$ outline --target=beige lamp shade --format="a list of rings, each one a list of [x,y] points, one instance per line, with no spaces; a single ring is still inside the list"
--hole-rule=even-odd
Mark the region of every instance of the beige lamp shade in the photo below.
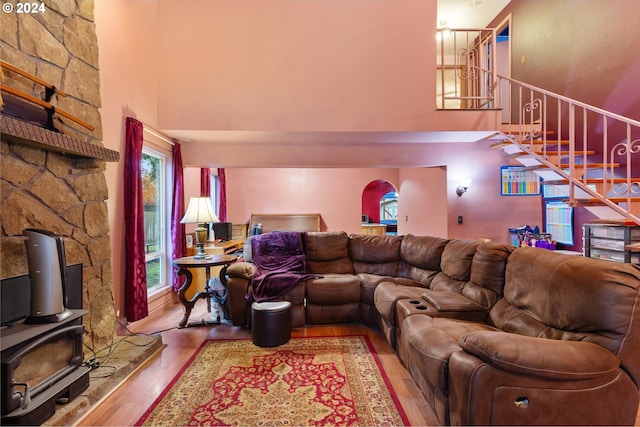
[[[207,197],[191,197],[189,203],[186,213],[180,222],[183,223],[196,223],[200,224],[207,223],[220,222],[214,211],[210,199]]]

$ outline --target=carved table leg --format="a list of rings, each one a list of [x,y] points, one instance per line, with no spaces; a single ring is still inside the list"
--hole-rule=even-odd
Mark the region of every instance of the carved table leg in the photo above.
[[[184,268],[179,268],[178,275],[186,275],[186,280],[182,287],[179,289],[178,296],[180,301],[183,305],[184,309],[184,315],[182,319],[179,324],[179,328],[183,328],[187,326],[188,320],[194,305],[197,298],[195,298],[192,300],[187,299],[185,295],[187,291],[191,285],[193,276],[190,270]]]

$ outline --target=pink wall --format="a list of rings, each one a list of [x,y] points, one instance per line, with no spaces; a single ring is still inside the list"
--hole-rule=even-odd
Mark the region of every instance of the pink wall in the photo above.
[[[124,215],[123,184],[125,141],[125,118],[130,115],[152,126],[156,124],[157,92],[156,68],[157,58],[156,40],[157,26],[157,3],[145,1],[110,0],[96,2],[94,11],[99,48],[100,82],[101,87],[103,142],[105,147],[121,152],[121,160],[117,163],[107,163],[105,175],[109,192],[108,204],[110,233],[112,254],[112,272],[114,288],[115,308],[124,313]]]
[[[160,21],[174,31],[160,31],[158,43],[164,66],[158,69],[159,97],[158,121],[162,129],[266,130],[277,131],[322,130],[423,130],[435,106],[435,46],[436,2],[419,0],[373,1],[369,0],[325,1],[273,0],[266,2],[258,0],[237,1],[233,0],[201,1],[192,3],[188,8],[182,0],[164,0],[158,5]]]
[[[464,112],[435,112],[435,49],[436,1],[404,0],[373,2],[369,0],[306,2],[296,0],[196,2],[197,14],[180,0],[146,1],[112,0],[94,3],[99,46],[104,145],[124,154],[124,117],[132,116],[157,129],[263,130],[278,131],[421,130],[485,129],[495,125],[495,118]],[[357,145],[314,146],[290,145],[283,151],[284,157],[275,157],[272,149],[258,144],[183,144],[185,165],[227,167],[229,221],[247,222],[251,213],[322,212],[326,230],[360,231],[362,189],[373,179],[386,179],[399,188],[419,171],[405,172],[401,181],[401,169],[429,166],[446,167],[446,179],[440,171],[405,188],[411,212],[410,220],[421,218],[405,232],[430,232],[451,237],[485,237],[507,242],[507,227],[540,223],[541,210],[535,198],[507,198],[498,196],[499,166],[507,161],[482,143],[457,145],[397,143],[365,147]],[[116,309],[122,310],[124,273],[123,186],[123,161],[106,166]],[[470,174],[474,181],[468,193],[459,199],[455,194],[458,176]],[[199,178],[187,173],[186,188],[199,187]],[[300,169],[309,159],[328,168]],[[385,166],[385,168],[353,168],[356,163]],[[265,168],[241,168],[261,159]],[[465,215],[465,224],[455,225],[456,215]],[[426,223],[436,228],[423,230]],[[425,205],[424,200],[439,201]]]
[[[428,168],[409,168],[400,170],[400,182],[398,204],[398,234],[428,235],[448,238],[447,225],[447,216],[448,208],[446,200],[447,188],[446,184],[447,178],[446,168],[440,167],[432,167]]]
[[[471,143],[452,146],[447,144],[430,144],[421,154],[436,167],[418,168],[233,168],[227,169],[228,215],[230,222],[248,222],[251,213],[321,213],[327,230],[342,230],[356,234],[360,229],[362,191],[370,181],[380,179],[387,180],[399,190],[399,213],[398,234],[429,234],[452,238],[485,238],[504,243],[510,243],[509,228],[524,225],[542,225],[541,201],[539,197],[509,197],[500,195],[500,166],[509,163],[500,152],[489,148],[487,143]],[[459,180],[465,177],[473,179],[469,191],[459,198],[455,192]],[[458,215],[463,215],[463,225],[456,224]]]
[[[229,221],[239,223],[248,222],[252,213],[268,214],[273,213],[320,213],[323,221],[322,230],[343,230],[350,233],[360,233],[362,192],[369,182],[379,179],[386,180],[397,185],[398,169],[353,169],[325,168],[301,169],[297,168],[239,169],[226,169],[228,200],[227,211]]]
[[[640,29],[637,18],[640,13],[640,3],[636,0],[581,0],[579,4],[568,1],[540,0],[512,0],[494,23],[500,21],[507,13],[512,13],[513,19],[510,35],[512,48],[512,77],[517,79],[635,120],[640,120],[640,90],[637,82],[640,71],[640,57],[637,52]],[[574,210],[574,250],[581,251],[582,225],[596,217],[584,207],[577,206]],[[595,122],[588,133],[589,148],[597,151],[602,135],[600,122]],[[610,141],[620,142],[627,139],[625,127],[608,126],[607,135]],[[557,115],[549,111],[548,124],[553,128]],[[636,177],[640,162],[633,159],[632,166]],[[576,135],[579,142],[582,138],[581,131]],[[563,123],[568,124],[569,120],[566,116]],[[523,55],[527,60],[522,63]],[[624,164],[624,158],[618,158]]]
[[[637,81],[640,74],[640,57],[636,54],[640,31],[637,17],[640,12],[640,3],[636,0],[583,0],[579,2],[548,0],[512,0],[495,22],[508,13],[513,13],[513,23],[510,33],[512,48],[512,77],[636,120],[640,120],[640,99]],[[523,55],[527,57],[524,65],[521,60]]]
[[[541,198],[537,196],[500,196],[500,166],[510,163],[500,151],[488,148],[488,143],[477,143],[475,144],[462,144],[455,152],[443,144],[433,152],[434,158],[440,158],[447,166],[448,237],[453,238],[485,238],[506,243],[510,242],[509,228],[527,224],[532,226],[537,225],[542,226],[542,217]],[[472,180],[469,190],[459,198],[455,191],[462,178],[468,178]],[[458,215],[463,215],[463,225],[456,224]]]

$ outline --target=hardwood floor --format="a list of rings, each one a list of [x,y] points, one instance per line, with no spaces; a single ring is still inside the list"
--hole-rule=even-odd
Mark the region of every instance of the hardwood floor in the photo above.
[[[137,333],[152,333],[160,330],[165,348],[151,358],[122,385],[96,405],[92,410],[75,424],[81,426],[114,426],[133,425],[175,376],[205,339],[250,338],[250,331],[228,325],[205,326],[177,329],[177,325],[182,317],[182,307],[176,304],[171,310],[152,314],[147,318],[130,326],[131,331]],[[292,336],[297,337],[307,336],[358,335],[368,335],[384,368],[412,425],[437,425],[436,418],[421,392],[413,382],[394,352],[379,332],[358,324],[308,326],[292,330]],[[198,303],[189,320],[194,321],[206,316],[205,303]]]
[[[182,317],[182,307],[176,304],[171,310],[154,313],[147,318],[128,327],[132,332],[145,334],[161,331],[164,347],[161,351],[152,357],[123,384],[100,402],[86,415],[75,424],[82,426],[116,426],[133,425],[175,376],[205,339],[246,338],[250,337],[250,331],[228,325],[206,326],[177,329],[177,325]],[[430,407],[393,351],[381,334],[362,325],[356,324],[320,325],[294,329],[291,336],[318,336],[355,334],[368,335],[398,396],[400,402],[412,425],[438,425],[437,421]],[[206,317],[205,303],[198,303],[189,320],[196,320]],[[640,411],[634,425],[640,427]]]

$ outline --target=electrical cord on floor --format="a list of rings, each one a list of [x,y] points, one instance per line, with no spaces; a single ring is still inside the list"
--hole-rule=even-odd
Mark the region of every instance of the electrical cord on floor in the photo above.
[[[134,333],[117,319],[116,318],[116,323],[122,327],[129,334],[115,341],[115,335],[111,337],[111,342],[100,349],[96,350],[83,342],[83,346],[87,348],[91,353],[93,355],[82,364],[89,367],[93,371],[102,368],[112,370],[108,374],[96,376],[92,374],[91,378],[107,378],[117,371],[116,366],[105,365],[105,361],[106,363],[116,351],[120,344],[127,343],[137,347],[146,347],[151,345],[161,338],[159,333],[170,330],[175,329],[178,327],[167,328],[167,329],[150,333]],[[152,339],[148,342],[141,344],[130,340],[131,337],[151,337]],[[106,350],[108,351],[104,356],[98,356],[98,354]]]
[[[114,374],[117,370],[118,369],[114,366],[103,365],[91,371],[94,371],[98,369],[110,369],[110,372],[100,375],[93,374],[89,377],[92,379],[98,379],[107,378]]]
[[[153,332],[149,333],[135,333],[128,329],[126,325],[122,324],[119,320],[116,319],[116,322],[125,330],[131,335],[129,336],[148,336],[160,334],[160,333],[168,331],[175,329],[179,328],[176,326]]]

